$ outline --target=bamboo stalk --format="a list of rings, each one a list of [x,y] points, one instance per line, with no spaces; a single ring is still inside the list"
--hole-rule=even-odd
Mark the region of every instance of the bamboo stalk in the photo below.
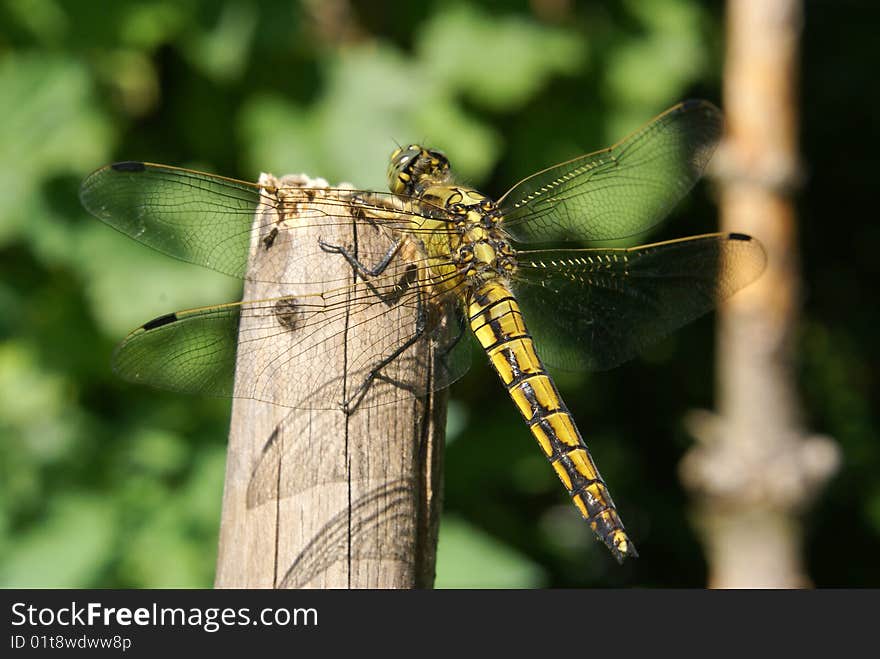
[[[812,436],[804,429],[793,367],[800,298],[796,215],[792,197],[799,183],[797,79],[802,8],[798,0],[731,0],[727,7],[727,46],[724,89],[728,133],[717,157],[722,229],[752,234],[765,244],[769,265],[760,279],[726,303],[719,315],[718,352],[718,416],[705,412],[691,414],[688,427],[699,442],[681,462],[682,479],[694,495],[697,522],[706,550],[710,587],[805,587],[811,583],[804,564],[801,516],[839,463],[838,448],[829,438]]]
[[[440,500],[442,446],[445,429],[445,397],[435,394],[425,397],[401,396],[397,403],[374,407],[358,407],[350,414],[340,409],[291,409],[248,398],[236,398],[233,404],[215,586],[275,588],[399,588],[432,587]],[[292,290],[278,282],[314,282],[318,292],[323,282],[355,281],[351,266],[341,257],[313,249],[314,257],[302,258],[304,244],[317,245],[318,237],[331,244],[350,245],[356,240],[369,251],[371,241],[381,240],[377,232],[363,231],[352,216],[348,224],[337,222],[270,234],[278,219],[272,203],[258,210],[255,226],[266,227],[253,240],[244,299],[259,300],[315,291]],[[357,310],[327,318],[326,333],[339,338],[323,344],[310,367],[328,382],[346,375],[346,356],[366,352],[378,362],[404,340],[403,327],[412,327],[414,310],[400,305],[367,324],[356,321]],[[236,372],[251,372],[278,350],[265,343],[266,349],[239,350]],[[297,177],[278,179],[265,174],[260,179],[268,196],[283,185],[326,187],[326,182]],[[293,400],[305,399],[322,389],[311,381],[312,391],[298,391]],[[430,390],[431,372],[409,374],[414,378],[425,378],[424,388]],[[249,320],[243,317],[238,335],[247,337]],[[296,332],[278,339],[296,342]],[[289,384],[297,385],[297,373],[291,371]],[[414,349],[431,350],[425,340]],[[346,382],[349,392],[362,382]],[[337,220],[342,212],[337,206],[331,211]],[[313,202],[320,212],[320,199]]]

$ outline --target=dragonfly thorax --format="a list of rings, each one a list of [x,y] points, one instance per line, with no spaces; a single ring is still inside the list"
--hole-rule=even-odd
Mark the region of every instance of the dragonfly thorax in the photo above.
[[[490,279],[511,274],[515,268],[514,252],[500,226],[502,216],[494,201],[476,190],[452,184],[449,161],[442,152],[412,144],[396,149],[391,155],[388,174],[390,190],[394,193],[417,198],[434,209],[443,209],[446,213],[420,226],[422,232],[436,222],[438,226],[435,236],[425,240],[425,246],[441,277],[447,276],[446,266],[438,265],[443,262],[451,263],[460,278],[464,278],[470,286],[478,287]]]
[[[476,288],[492,279],[509,276],[515,268],[515,261],[513,251],[509,244],[503,236],[485,234],[481,228],[465,234],[459,247],[451,253],[460,274],[466,277],[471,287]]]
[[[516,268],[514,252],[500,225],[502,217],[494,201],[477,191],[466,187],[450,185],[434,185],[424,189],[420,195],[420,199],[444,210],[448,213],[446,220],[447,228],[441,234],[449,240],[443,244],[438,242],[435,248],[438,253],[445,252],[456,268],[458,275],[464,278],[471,287],[478,287],[490,279],[509,276]]]
[[[394,193],[416,196],[429,185],[443,184],[451,181],[449,161],[443,153],[437,150],[430,149],[414,144],[403,147],[399,147],[391,154],[388,172],[389,189]]]

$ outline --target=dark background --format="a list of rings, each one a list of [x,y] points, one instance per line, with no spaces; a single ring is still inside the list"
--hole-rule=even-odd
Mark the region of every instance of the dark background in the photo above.
[[[383,190],[387,156],[395,142],[424,142],[445,150],[462,179],[497,197],[522,175],[610,143],[680,99],[699,96],[720,103],[724,5],[686,0],[583,2],[536,0],[530,2],[45,2],[0,4],[0,579],[0,585],[96,587],[209,586],[213,580],[229,401],[190,398],[133,387],[116,380],[107,365],[114,345],[130,329],[163,312],[237,298],[240,282],[164,257],[112,231],[86,214],[76,199],[80,179],[99,165],[122,158],[167,162],[254,181],[260,172],[301,173]],[[560,374],[559,382],[643,557],[619,568],[581,521],[489,368],[477,359],[471,373],[452,388],[446,466],[446,501],[437,571],[437,586],[703,586],[706,566],[676,469],[691,441],[681,422],[686,411],[713,406],[713,323],[705,317],[616,371],[591,375]],[[877,221],[876,39],[880,10],[873,2],[806,2],[802,66],[802,151],[807,178],[799,200],[804,310],[797,341],[797,373],[807,428],[838,440],[843,467],[806,516],[808,572],[818,586],[880,586],[880,487],[877,427]],[[678,208],[660,238],[712,231],[717,223],[711,184],[703,184]]]

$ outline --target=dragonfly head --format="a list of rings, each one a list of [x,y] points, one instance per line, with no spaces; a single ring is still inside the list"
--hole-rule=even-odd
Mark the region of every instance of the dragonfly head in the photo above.
[[[393,193],[414,195],[428,186],[434,184],[442,184],[448,182],[450,177],[450,170],[449,161],[441,151],[426,148],[419,145],[412,144],[405,147],[399,147],[391,154],[388,175],[389,188]]]

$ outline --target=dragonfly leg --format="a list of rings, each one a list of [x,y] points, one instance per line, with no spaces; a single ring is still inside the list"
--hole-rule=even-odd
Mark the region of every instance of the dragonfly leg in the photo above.
[[[400,279],[389,292],[381,292],[368,280],[382,274],[399,251],[403,241],[394,241],[390,248],[377,265],[371,268],[364,265],[348,250],[342,246],[329,244],[319,239],[319,245],[325,252],[342,255],[362,278],[373,293],[388,305],[392,306],[401,300],[405,293],[417,276],[417,268],[413,266],[406,268]]]
[[[382,293],[369,280],[382,274],[400,250],[403,241],[395,240],[377,265],[369,267],[360,262],[354,254],[344,247],[327,243],[319,238],[319,245],[325,252],[342,255],[362,278],[369,289],[390,307],[400,301],[417,277],[417,268],[413,266],[407,268],[390,291]],[[414,344],[423,338],[427,325],[427,316],[422,297],[422,290],[416,290],[416,328],[414,334],[388,356],[373,366],[358,388],[343,403],[343,411],[349,415],[353,413],[365,396],[372,383],[381,376],[381,371]]]
[[[319,246],[326,252],[342,255],[359,274],[374,277],[382,274],[398,252],[403,241],[394,241],[388,251],[383,257],[377,265],[371,268],[362,263],[348,250],[342,246],[329,244],[319,239]]]
[[[373,381],[381,376],[381,371],[395,360],[408,349],[424,337],[427,327],[427,316],[422,298],[423,292],[417,289],[416,296],[416,329],[412,336],[399,346],[389,355],[373,366],[363,381],[355,391],[343,404],[343,411],[348,415],[352,415],[363,399]]]

